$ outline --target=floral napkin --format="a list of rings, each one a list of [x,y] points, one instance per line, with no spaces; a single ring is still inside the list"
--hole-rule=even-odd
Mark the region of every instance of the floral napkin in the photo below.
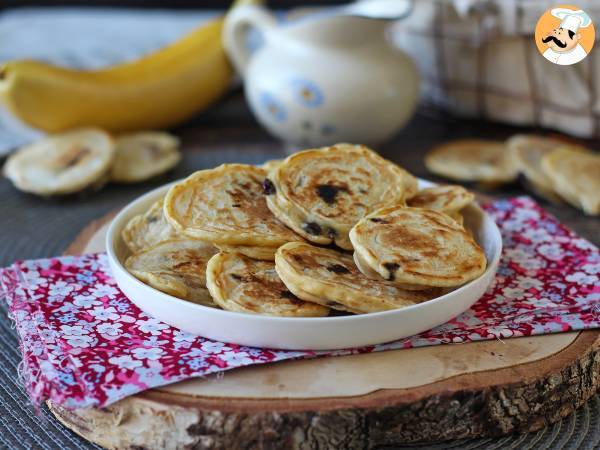
[[[105,254],[70,256],[20,262],[0,272],[1,291],[19,335],[23,357],[22,376],[32,401],[36,404],[48,399],[69,408],[102,407],[149,388],[252,364],[261,364],[288,359],[334,356],[443,344],[544,334],[600,327],[600,256],[597,248],[559,223],[527,196],[487,204],[485,208],[496,220],[502,232],[504,249],[495,283],[472,308],[447,323],[415,336],[380,345],[337,351],[287,351],[247,347],[210,340],[181,331],[146,315],[125,297],[112,278]]]

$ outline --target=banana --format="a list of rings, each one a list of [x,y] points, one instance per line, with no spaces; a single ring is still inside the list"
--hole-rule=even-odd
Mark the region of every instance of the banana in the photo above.
[[[233,71],[226,57],[221,40],[223,18],[218,18],[197,29],[173,44],[135,61],[100,70],[84,71],[64,68],[33,60],[20,60],[6,63],[0,69],[0,101],[17,117],[31,126],[49,132],[56,132],[80,126],[96,126],[112,132],[167,128],[184,120],[211,104],[227,90],[233,77]],[[235,3],[253,3],[253,0],[246,0]]]

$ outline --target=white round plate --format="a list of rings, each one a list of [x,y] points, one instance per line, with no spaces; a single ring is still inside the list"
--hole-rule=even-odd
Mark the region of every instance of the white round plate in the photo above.
[[[129,204],[113,220],[108,230],[106,245],[109,263],[118,286],[132,302],[149,315],[187,332],[220,341],[264,348],[320,350],[356,347],[388,342],[419,333],[444,323],[466,310],[480,298],[494,279],[502,249],[501,235],[494,221],[474,203],[464,210],[465,226],[469,228],[485,252],[488,264],[485,272],[478,278],[445,295],[426,302],[395,310],[359,315],[315,318],[300,318],[274,317],[232,312],[203,306],[182,300],[159,291],[141,282],[126,270],[123,263],[128,255],[128,251],[121,237],[121,231],[131,218],[146,211],[155,201],[165,195],[171,184],[152,191]],[[430,182],[420,180],[420,188],[431,186]]]

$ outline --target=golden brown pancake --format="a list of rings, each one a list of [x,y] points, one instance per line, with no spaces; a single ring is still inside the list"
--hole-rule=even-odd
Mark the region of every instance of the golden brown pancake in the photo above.
[[[129,272],[142,281],[156,289],[179,298],[207,306],[215,306],[206,285],[206,268],[208,261],[217,251],[214,246],[199,241],[183,240],[164,242],[148,250],[136,255],[130,256],[126,261],[125,265]]]
[[[149,249],[165,241],[182,239],[182,235],[176,232],[174,228],[168,223],[163,213],[163,199],[156,201],[146,213],[133,217],[127,224],[121,232],[123,240],[129,249],[133,254],[137,254]]]
[[[544,156],[541,164],[544,171],[552,181],[554,190],[570,203],[578,208],[582,209],[588,215],[600,215],[600,155],[573,150],[569,148],[560,148]]]
[[[562,203],[561,198],[554,190],[552,181],[543,170],[541,164],[542,158],[546,155],[559,148],[568,145],[563,141],[555,138],[526,134],[519,134],[513,136],[507,140],[507,144],[515,161],[519,171],[524,175],[527,187],[529,187],[538,195],[554,203]],[[582,147],[568,146],[576,151],[587,151]]]
[[[170,189],[165,199],[164,210],[166,218],[176,230],[194,239],[198,239],[217,244],[265,247],[276,247],[286,242],[302,239],[277,219],[267,208],[262,185],[266,172],[262,169],[251,165],[237,164],[224,164],[214,169],[198,171]]]
[[[451,287],[458,286],[478,277],[486,270],[486,258],[484,252],[463,227],[446,214],[432,210],[397,206],[382,209],[361,220],[349,233],[356,252],[365,263],[388,281],[428,286]]]
[[[423,189],[417,192],[407,203],[410,207],[422,208],[436,210],[447,213],[457,212],[473,201],[475,197],[473,193],[467,191],[464,187],[456,185],[442,185]]]
[[[338,144],[334,146],[303,151],[290,156],[284,162],[269,173],[269,177],[265,182],[265,191],[269,208],[279,219],[299,234],[313,242],[324,245],[334,243],[344,249],[352,249],[348,236],[349,229],[365,215],[374,210],[387,205],[403,203],[408,193],[412,195],[416,190],[416,179],[399,167],[384,159],[363,145]]]
[[[432,148],[425,157],[425,166],[433,173],[451,179],[462,181],[469,181],[491,183],[504,183],[514,181],[517,176],[517,169],[504,142],[471,139],[452,141]]]
[[[384,281],[385,279],[378,273],[365,263],[357,252],[353,252],[353,257],[354,263],[361,273],[370,278],[377,280]],[[402,289],[413,291],[418,290],[430,289],[430,286],[416,285],[406,284],[394,283],[394,285]]]
[[[302,317],[316,317],[325,316],[329,313],[329,309],[317,304],[301,300],[291,293],[279,278],[273,262],[260,261],[238,254],[221,252],[211,258],[208,264],[207,273],[207,284],[214,301],[225,310],[248,313],[275,316]]]
[[[440,289],[413,291],[404,290],[385,280],[375,280],[367,277],[360,272],[355,265],[352,256],[335,250],[311,245],[304,243],[296,242],[282,245],[276,253],[275,262],[277,273],[290,291],[300,298],[339,310],[357,313],[368,313],[401,308],[428,300],[442,294]]]

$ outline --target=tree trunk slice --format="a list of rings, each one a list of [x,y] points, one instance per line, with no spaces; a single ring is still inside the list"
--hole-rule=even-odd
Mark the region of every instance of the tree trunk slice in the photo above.
[[[49,402],[50,411],[65,425],[86,439],[108,448],[200,448],[221,449],[246,448],[370,448],[403,443],[501,435],[509,433],[535,431],[566,416],[596,393],[600,382],[600,330],[429,347],[341,357],[293,361],[243,368],[204,378],[199,378],[144,392],[120,401],[106,408],[70,411]],[[87,226],[66,250],[67,255],[103,251],[107,223],[114,216],[113,212]]]

